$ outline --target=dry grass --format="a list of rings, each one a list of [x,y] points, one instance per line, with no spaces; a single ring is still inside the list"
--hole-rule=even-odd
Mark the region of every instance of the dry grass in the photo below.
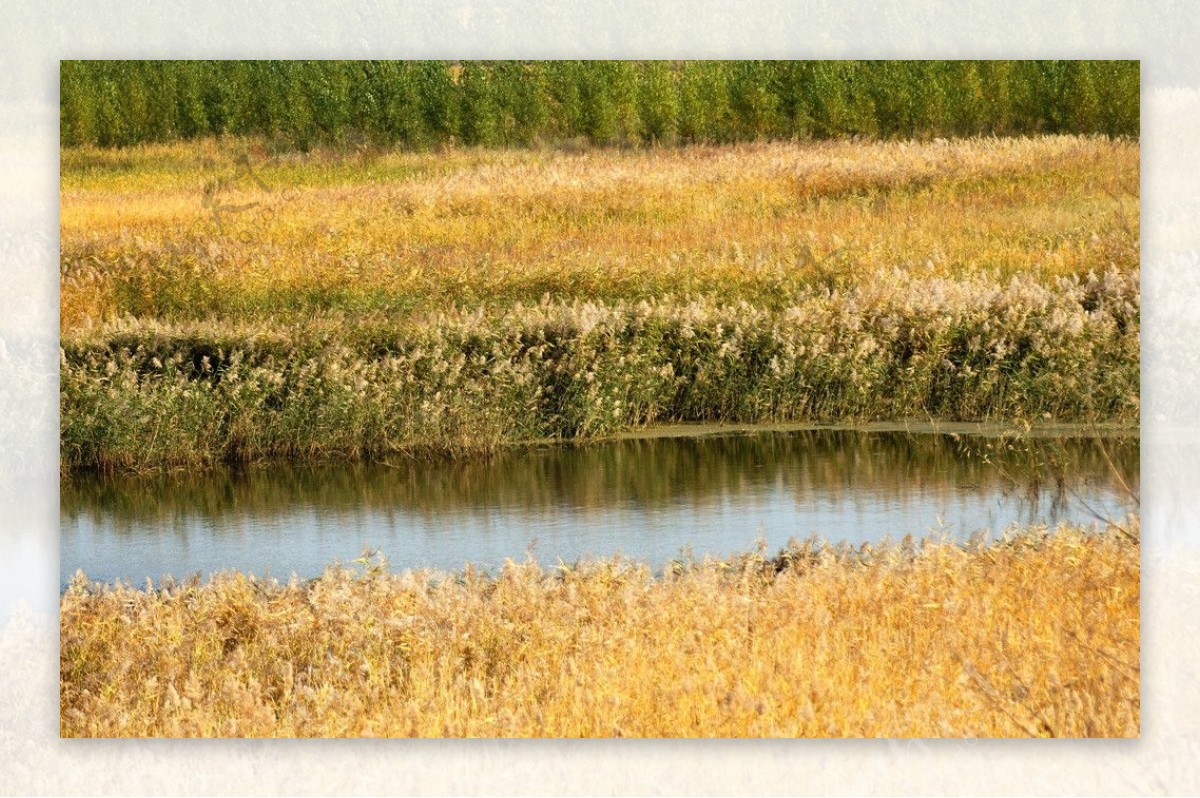
[[[1047,278],[1137,268],[1139,245],[1139,144],[1093,137],[1056,136],[1033,139],[978,139],[936,143],[839,142],[621,151],[492,151],[320,153],[272,157],[255,141],[213,141],[112,150],[63,150],[61,208],[62,273],[60,311],[64,333],[122,316],[180,319],[293,317],[331,309],[415,311],[552,298],[608,300],[708,293],[726,301],[784,302],[798,288],[853,283],[861,274],[918,269],[953,278],[986,274]]]
[[[390,573],[378,564],[328,571],[316,581],[281,585],[230,573],[203,584],[178,584],[149,589],[91,587],[80,577],[61,599],[61,733],[66,736],[1135,736],[1139,735],[1139,548],[1136,519],[1131,532],[1029,531],[983,548],[929,542],[858,551],[794,545],[772,560],[754,554],[731,561],[680,565],[657,579],[641,566],[610,560],[548,570],[533,564],[509,564],[497,576]]]
[[[217,140],[119,150],[64,149],[61,192],[62,469],[145,469],[270,458],[369,457],[388,452],[491,450],[517,440],[598,436],[652,423],[882,418],[1135,421],[1138,415],[1140,309],[1137,141],[1049,136],[940,142],[823,142],[634,150],[397,152],[372,149],[272,156],[253,140]]]

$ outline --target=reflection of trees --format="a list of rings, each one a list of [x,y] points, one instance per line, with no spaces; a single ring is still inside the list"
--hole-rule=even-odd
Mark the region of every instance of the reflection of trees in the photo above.
[[[213,472],[200,477],[98,478],[62,486],[62,516],[66,524],[79,515],[110,518],[119,529],[131,523],[159,522],[169,527],[185,516],[204,517],[217,524],[234,525],[247,516],[268,515],[299,506],[325,510],[403,510],[431,516],[470,508],[503,507],[542,511],[560,508],[596,513],[618,503],[650,509],[684,503],[696,505],[767,489],[791,494],[798,503],[845,501],[858,498],[891,501],[903,507],[919,497],[946,497],[983,489],[1027,498],[1034,505],[1049,491],[1054,506],[1067,501],[1071,491],[1086,485],[1110,486],[1117,483],[1099,442],[1084,439],[1027,439],[1019,442],[938,435],[821,430],[793,433],[631,440],[580,447],[543,448],[505,453],[484,461],[344,465],[336,467],[283,467]],[[1113,463],[1130,486],[1138,485],[1140,445],[1137,439],[1114,439],[1102,443]]]

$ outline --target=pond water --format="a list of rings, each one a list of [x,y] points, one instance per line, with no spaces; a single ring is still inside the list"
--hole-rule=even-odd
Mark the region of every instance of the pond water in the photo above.
[[[336,559],[348,564],[370,547],[384,553],[395,571],[409,568],[462,569],[467,563],[492,572],[507,559],[520,561],[531,555],[544,565],[619,554],[660,567],[682,556],[723,556],[753,550],[762,542],[771,555],[794,537],[854,543],[936,534],[964,540],[982,529],[996,536],[1013,524],[1095,523],[1097,517],[1120,518],[1135,510],[1139,481],[1139,443],[1136,437],[1096,439],[1060,437],[1013,440],[944,434],[810,430],[801,432],[634,439],[584,446],[544,447],[510,451],[483,461],[374,463],[323,467],[292,466],[221,471],[188,477],[74,479],[61,485],[60,577],[64,586],[79,568],[92,580],[133,582],[234,569],[282,579],[315,576]]]

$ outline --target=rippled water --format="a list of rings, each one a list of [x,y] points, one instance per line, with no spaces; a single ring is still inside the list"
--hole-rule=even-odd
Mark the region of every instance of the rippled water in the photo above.
[[[543,564],[619,554],[661,566],[682,555],[723,555],[752,550],[762,541],[771,553],[796,536],[854,543],[935,533],[964,539],[980,529],[996,535],[1012,524],[1093,523],[1098,516],[1118,518],[1133,510],[1139,485],[1138,439],[1038,439],[1015,442],[966,436],[821,430],[804,432],[631,440],[581,447],[548,447],[507,453],[482,462],[408,462],[330,467],[291,467],[220,472],[188,478],[74,480],[61,486],[61,577],[64,584],[80,568],[93,580],[132,582],[232,569],[279,577],[318,575],[329,562],[354,560],[368,547],[384,552],[393,568],[461,569],[467,562],[487,570],[531,554]]]

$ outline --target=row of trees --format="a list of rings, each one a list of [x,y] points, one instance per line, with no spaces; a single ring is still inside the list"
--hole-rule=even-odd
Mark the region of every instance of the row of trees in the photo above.
[[[61,65],[61,140],[64,145],[120,146],[220,134],[261,135],[285,147],[307,148],[315,144],[364,141],[418,148],[453,142],[486,146],[520,146],[580,139],[599,145],[705,142],[844,136],[911,137],[1072,132],[1137,135],[1139,131],[1139,64],[1135,61],[171,61],[64,61]]]

